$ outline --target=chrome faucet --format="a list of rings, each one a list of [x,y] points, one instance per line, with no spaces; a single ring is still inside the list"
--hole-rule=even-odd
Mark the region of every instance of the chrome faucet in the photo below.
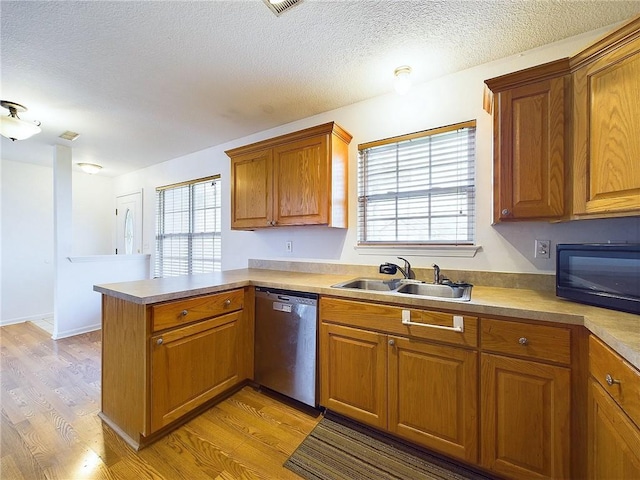
[[[434,269],[434,284],[441,284],[442,282],[441,274],[440,272],[440,268],[437,264],[433,264],[432,266]]]
[[[396,257],[399,259],[404,261],[404,269],[398,267],[403,274],[406,279],[410,279],[413,278],[413,273],[411,269],[411,266],[408,260],[402,257]]]

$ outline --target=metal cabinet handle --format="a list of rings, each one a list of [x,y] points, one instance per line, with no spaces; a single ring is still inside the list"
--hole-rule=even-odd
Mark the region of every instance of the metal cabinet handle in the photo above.
[[[188,313],[188,312],[186,309],[182,311],[181,314],[182,316],[186,316]]]
[[[610,386],[614,385],[615,384],[621,384],[620,380],[615,379],[609,374],[607,374],[605,378],[606,383]]]
[[[505,216],[510,214],[510,210],[508,209],[503,209],[501,212],[502,215],[506,215]]]
[[[230,306],[231,305],[231,301],[230,299],[226,299],[224,302],[225,307],[226,306]]]
[[[525,346],[529,345],[528,344],[528,339],[525,337],[521,337],[518,341],[519,344]]]
[[[459,315],[453,315],[452,319],[453,323],[452,327],[446,326],[438,325],[415,322],[411,321],[411,310],[402,310],[402,324],[409,326],[415,326],[451,331],[460,333],[464,333],[464,317]]]
[[[162,345],[163,343],[163,338],[159,338],[156,340],[156,344],[158,345]]]
[[[394,346],[395,345],[395,341],[392,339],[391,338],[388,342],[388,343],[390,346]]]

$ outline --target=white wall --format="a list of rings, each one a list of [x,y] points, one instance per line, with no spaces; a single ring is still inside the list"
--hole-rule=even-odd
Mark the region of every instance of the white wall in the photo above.
[[[53,309],[53,174],[52,168],[2,160],[1,191],[2,205],[1,284],[2,308],[0,318],[2,324],[41,318],[52,315]]]
[[[54,316],[54,227],[53,168],[18,162],[1,160],[1,232],[0,291],[1,295],[0,310],[0,325]],[[113,178],[93,176],[80,172],[72,172],[72,214],[71,255],[103,255],[114,253],[115,229],[115,198],[113,192]]]
[[[392,93],[246,137],[116,178],[115,183],[116,195],[143,188],[145,193],[144,252],[153,254],[155,187],[218,173],[222,175],[223,199],[223,269],[245,268],[249,258],[278,259],[302,259],[373,265],[389,260],[390,254],[365,254],[353,248],[356,243],[356,182],[357,144],[473,119],[477,120],[477,242],[482,248],[473,259],[428,255],[412,256],[412,264],[426,268],[436,261],[443,268],[513,272],[549,273],[555,270],[554,259],[533,259],[534,239],[552,240],[552,247],[561,242],[640,241],[640,222],[638,218],[595,220],[555,224],[537,222],[491,225],[492,197],[492,117],[482,109],[482,98],[485,79],[572,55],[608,30],[602,29],[561,42],[444,77],[428,83],[414,86],[407,96],[401,97]],[[229,160],[224,151],[228,149],[322,123],[334,120],[353,135],[350,151],[349,186],[349,219],[351,227],[347,230],[336,230],[320,227],[299,227],[267,229],[253,232],[230,231]],[[293,241],[293,254],[284,253],[287,239]],[[399,249],[398,254],[407,254]]]

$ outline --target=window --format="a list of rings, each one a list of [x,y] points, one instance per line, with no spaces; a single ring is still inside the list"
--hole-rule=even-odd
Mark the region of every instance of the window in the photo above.
[[[473,245],[475,240],[474,230],[475,204],[475,121],[463,123],[374,142],[359,145],[358,184],[358,245]]]
[[[221,208],[220,175],[212,177],[156,188],[157,211],[156,253],[155,268],[155,277],[162,277],[221,271]]]

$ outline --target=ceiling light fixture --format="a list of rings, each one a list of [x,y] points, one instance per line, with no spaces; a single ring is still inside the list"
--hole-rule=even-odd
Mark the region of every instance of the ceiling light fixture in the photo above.
[[[9,115],[0,117],[0,135],[10,139],[13,141],[26,139],[40,132],[41,131],[40,122],[33,123],[19,119],[18,112],[27,112],[27,108],[21,105],[11,101],[1,100],[0,105],[10,111]]]
[[[78,163],[77,165],[86,173],[90,174],[94,174],[98,172],[102,169],[102,166],[97,164],[87,163]]]
[[[396,68],[394,72],[394,88],[398,94],[403,95],[407,93],[411,86],[411,80],[410,75],[412,70],[411,67],[405,65]]]

